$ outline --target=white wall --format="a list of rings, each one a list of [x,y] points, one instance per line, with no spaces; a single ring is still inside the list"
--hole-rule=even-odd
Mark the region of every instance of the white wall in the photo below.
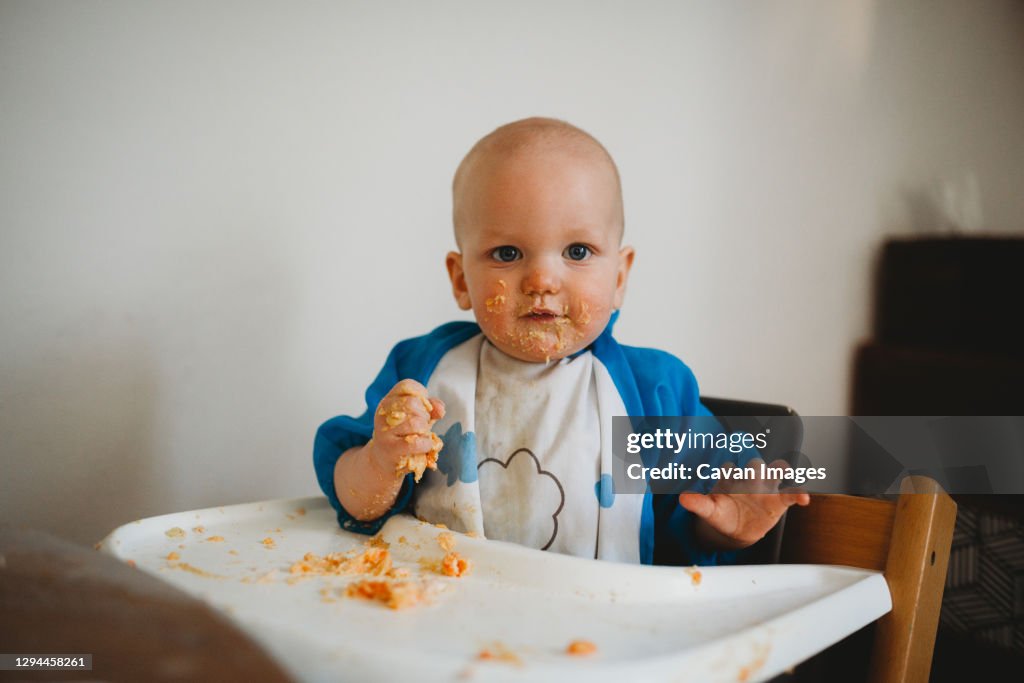
[[[618,335],[622,342],[668,348],[693,366],[706,393],[789,403],[804,414],[842,414],[847,408],[851,351],[868,334],[870,273],[883,236],[958,222],[986,231],[1024,232],[1024,4],[1014,1],[658,3],[498,3],[52,2],[0,2],[0,504],[3,518],[90,542],[124,520],[175,510],[315,492],[309,447],[318,422],[337,413],[361,411],[361,395],[392,343],[460,315],[448,294],[442,256],[450,246],[448,185],[455,165],[474,140],[500,123],[535,113],[566,118],[599,136],[620,163],[627,201],[627,239],[639,252]]]

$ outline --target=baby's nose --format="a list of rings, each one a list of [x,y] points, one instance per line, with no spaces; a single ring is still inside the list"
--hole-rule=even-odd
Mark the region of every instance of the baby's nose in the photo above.
[[[556,274],[550,268],[539,266],[531,269],[527,275],[522,281],[521,286],[523,293],[532,296],[548,294],[557,294],[560,288],[560,281]]]

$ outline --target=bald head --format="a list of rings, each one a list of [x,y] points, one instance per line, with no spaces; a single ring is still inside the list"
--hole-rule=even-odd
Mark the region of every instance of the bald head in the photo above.
[[[580,164],[584,164],[605,176],[611,197],[613,220],[621,240],[624,221],[620,179],[616,165],[604,146],[588,133],[564,121],[548,118],[535,117],[520,120],[501,126],[476,143],[459,165],[453,181],[453,220],[456,242],[461,248],[463,236],[473,227],[473,210],[476,196],[492,177],[506,165],[529,158],[550,155],[571,159]]]

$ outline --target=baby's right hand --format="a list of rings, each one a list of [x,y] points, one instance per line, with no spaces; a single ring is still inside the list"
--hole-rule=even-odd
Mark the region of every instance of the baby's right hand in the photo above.
[[[373,437],[367,445],[373,452],[373,461],[385,473],[392,473],[397,476],[413,471],[417,483],[426,468],[436,469],[437,458],[443,444],[440,438],[431,431],[433,424],[444,415],[444,403],[437,398],[429,398],[425,386],[413,380],[407,379],[397,383],[379,403],[375,412]]]

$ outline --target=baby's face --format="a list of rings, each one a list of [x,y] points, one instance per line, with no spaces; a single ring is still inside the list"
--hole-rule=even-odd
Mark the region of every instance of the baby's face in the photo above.
[[[591,155],[554,150],[523,152],[512,158],[489,161],[467,184],[462,201],[461,253],[449,253],[447,263],[457,303],[465,310],[472,309],[484,334],[500,350],[520,360],[539,362],[560,359],[586,347],[603,332],[614,309],[621,306],[634,250],[620,247],[621,223],[617,184],[611,168]]]

